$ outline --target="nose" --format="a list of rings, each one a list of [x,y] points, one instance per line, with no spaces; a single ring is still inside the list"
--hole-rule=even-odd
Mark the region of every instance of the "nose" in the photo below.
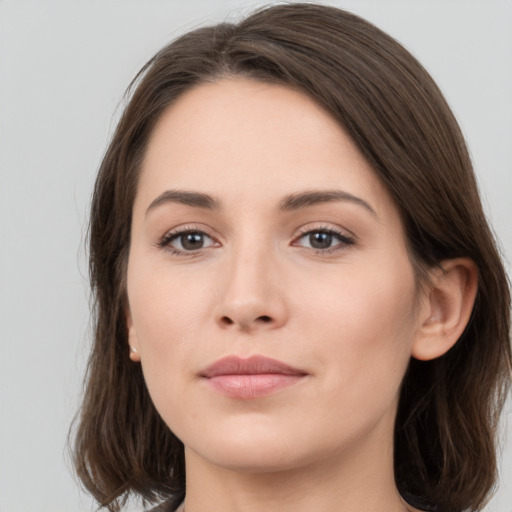
[[[283,326],[288,318],[288,312],[283,282],[279,277],[279,271],[275,260],[265,250],[253,251],[248,254],[233,255],[226,263],[229,268],[222,276],[221,295],[217,306],[216,320],[221,329],[234,329],[245,332],[250,332],[275,329]]]

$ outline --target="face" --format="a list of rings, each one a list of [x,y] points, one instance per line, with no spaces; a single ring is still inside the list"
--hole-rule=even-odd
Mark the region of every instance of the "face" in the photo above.
[[[390,450],[398,393],[418,327],[418,293],[399,214],[390,196],[349,137],[328,113],[301,93],[282,86],[261,84],[239,78],[201,85],[185,94],[165,112],[155,129],[144,160],[134,206],[127,277],[129,342],[137,351],[131,358],[141,362],[149,392],[162,418],[195,457],[221,467],[247,471],[266,471],[298,467],[334,457],[376,456],[375,450]]]

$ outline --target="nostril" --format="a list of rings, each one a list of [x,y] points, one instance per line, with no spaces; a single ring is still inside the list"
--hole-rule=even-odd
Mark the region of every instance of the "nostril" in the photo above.
[[[221,320],[225,325],[231,325],[235,322],[233,320],[226,316],[223,316]]]
[[[227,316],[221,316],[220,321],[225,327],[237,324],[243,329],[250,329],[252,323],[253,327],[259,324],[268,324],[273,322],[272,317],[266,315],[262,315],[252,319],[254,320],[248,319],[243,319],[237,320],[235,315],[235,320]]]

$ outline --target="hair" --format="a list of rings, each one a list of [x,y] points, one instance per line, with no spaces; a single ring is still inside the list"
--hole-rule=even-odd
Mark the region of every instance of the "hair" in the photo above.
[[[346,130],[393,198],[401,214],[412,263],[420,280],[447,258],[466,257],[474,261],[479,271],[477,296],[469,323],[455,346],[442,357],[431,361],[411,360],[403,380],[394,435],[396,484],[404,496],[418,496],[442,510],[482,510],[497,480],[496,446],[498,421],[511,381],[512,359],[510,341],[510,288],[495,242],[483,212],[468,151],[460,129],[438,87],[417,60],[395,40],[362,18],[340,9],[316,4],[295,3],[262,8],[237,23],[223,23],[190,31],[161,50],[143,67],[128,89],[131,96],[100,166],[93,195],[89,230],[90,277],[94,301],[94,341],[88,365],[85,393],[74,436],[74,461],[79,478],[103,508],[117,512],[131,494],[149,503],[185,493],[184,447],[159,416],[148,393],[140,365],[129,361],[126,319],[126,271],[130,242],[131,215],[140,169],[152,131],[163,112],[186,91],[200,84],[237,77],[284,85],[301,91],[325,108]]]

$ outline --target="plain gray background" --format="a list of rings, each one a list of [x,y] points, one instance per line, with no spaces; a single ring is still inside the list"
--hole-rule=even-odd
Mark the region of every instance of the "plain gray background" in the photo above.
[[[172,38],[201,24],[223,21],[229,13],[236,18],[262,3],[239,0],[182,1],[140,0],[6,0],[0,2],[0,491],[0,512],[79,512],[93,510],[90,499],[80,494],[65,451],[68,428],[77,406],[89,342],[87,265],[83,245],[89,201],[95,172],[119,112],[118,104],[129,81],[148,58]],[[437,80],[458,117],[470,147],[488,214],[503,248],[509,270],[512,251],[512,0],[342,0],[327,2],[357,12],[393,35],[414,53]],[[510,405],[503,430],[509,432],[502,459],[501,488],[486,510],[490,512],[512,512],[512,419]]]

